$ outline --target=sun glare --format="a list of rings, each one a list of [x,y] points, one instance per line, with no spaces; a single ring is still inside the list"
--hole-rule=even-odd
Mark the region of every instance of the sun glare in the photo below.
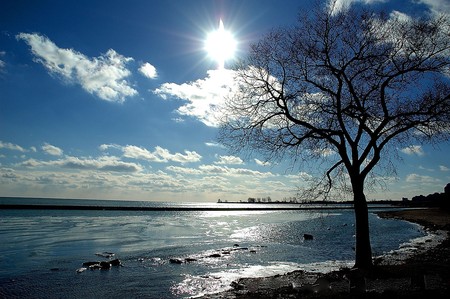
[[[210,57],[218,63],[218,69],[224,69],[225,61],[234,58],[234,54],[236,49],[237,43],[235,39],[232,34],[224,29],[223,21],[220,19],[219,29],[209,33],[206,40],[205,45],[205,49]]]

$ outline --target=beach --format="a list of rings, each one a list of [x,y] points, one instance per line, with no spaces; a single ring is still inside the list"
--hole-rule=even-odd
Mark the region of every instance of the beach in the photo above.
[[[266,298],[428,298],[447,298],[450,294],[450,241],[448,236],[450,229],[450,212],[439,209],[412,209],[377,213],[379,217],[405,220],[419,224],[432,233],[440,235],[441,239],[438,243],[431,246],[426,246],[432,241],[426,238],[418,247],[408,251],[408,254],[400,252],[393,252],[389,255],[374,258],[374,269],[358,274],[363,276],[365,284],[364,290],[359,289],[350,291],[350,277],[354,276],[355,270],[349,269],[344,269],[327,273],[316,273],[299,270],[282,275],[262,278],[242,278],[232,283],[233,289],[225,292],[204,296],[203,299]]]

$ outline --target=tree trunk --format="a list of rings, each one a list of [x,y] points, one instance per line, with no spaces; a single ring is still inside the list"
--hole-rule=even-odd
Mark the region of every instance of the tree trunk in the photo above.
[[[352,180],[353,185],[352,183],[354,198],[355,228],[356,228],[356,243],[355,268],[368,269],[372,267],[372,253],[371,249],[369,229],[368,208],[364,191],[364,183],[359,181],[355,183],[355,180]]]

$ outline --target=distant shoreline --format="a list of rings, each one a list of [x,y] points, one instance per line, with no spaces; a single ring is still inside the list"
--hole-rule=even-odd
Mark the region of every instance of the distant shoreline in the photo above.
[[[324,206],[320,207],[316,206],[312,207],[297,206],[290,206],[268,207],[264,207],[257,204],[253,207],[197,207],[161,207],[129,206],[105,206],[83,205],[48,205],[26,204],[0,204],[0,210],[94,210],[117,211],[263,211],[286,210],[350,210],[354,208],[351,206]],[[398,209],[398,206],[369,206],[369,209]]]

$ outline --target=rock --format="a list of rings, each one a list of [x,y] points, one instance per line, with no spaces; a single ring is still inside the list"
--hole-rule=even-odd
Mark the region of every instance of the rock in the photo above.
[[[89,267],[94,265],[98,265],[101,263],[98,261],[90,261],[88,262],[84,262],[82,265],[86,267]]]
[[[314,289],[312,284],[306,284],[298,286],[293,284],[292,287],[295,290],[299,293],[304,295],[309,294],[314,292]]]
[[[104,270],[107,270],[111,268],[111,263],[109,262],[104,261],[100,262],[100,268]]]
[[[118,259],[114,259],[116,260],[106,261],[91,261],[85,262],[82,264],[83,268],[79,268],[76,272],[81,273],[77,271],[84,268],[87,269],[94,270],[101,269],[105,270],[109,269],[113,266],[122,266],[121,261]]]
[[[178,259],[173,258],[169,259],[169,262],[173,264],[182,264],[183,262],[183,261],[179,259]]]
[[[221,255],[217,253],[215,253],[208,256],[210,258],[217,258],[221,257]]]
[[[234,244],[233,247],[239,247],[241,245],[237,244]]]
[[[185,258],[185,262],[189,262],[188,263],[192,262],[196,262],[198,260],[194,258]]]
[[[244,284],[239,283],[235,281],[233,281],[230,286],[235,289],[238,290],[244,290],[246,288]]]
[[[304,233],[306,234],[303,235],[305,241],[306,240],[313,240],[314,239],[313,235],[309,234]]]
[[[230,251],[222,251],[222,254],[227,255],[231,254]]]
[[[93,264],[95,265],[90,265],[88,268],[91,270],[96,270],[101,269],[101,268],[100,264]]]
[[[110,266],[123,266],[120,260],[119,259],[115,259],[108,262],[112,265]]]
[[[252,253],[256,253],[256,250],[251,250],[248,252]]]
[[[330,283],[327,279],[323,277],[320,277],[315,281],[314,286],[314,291],[317,293],[322,293],[330,291],[331,287]]]

